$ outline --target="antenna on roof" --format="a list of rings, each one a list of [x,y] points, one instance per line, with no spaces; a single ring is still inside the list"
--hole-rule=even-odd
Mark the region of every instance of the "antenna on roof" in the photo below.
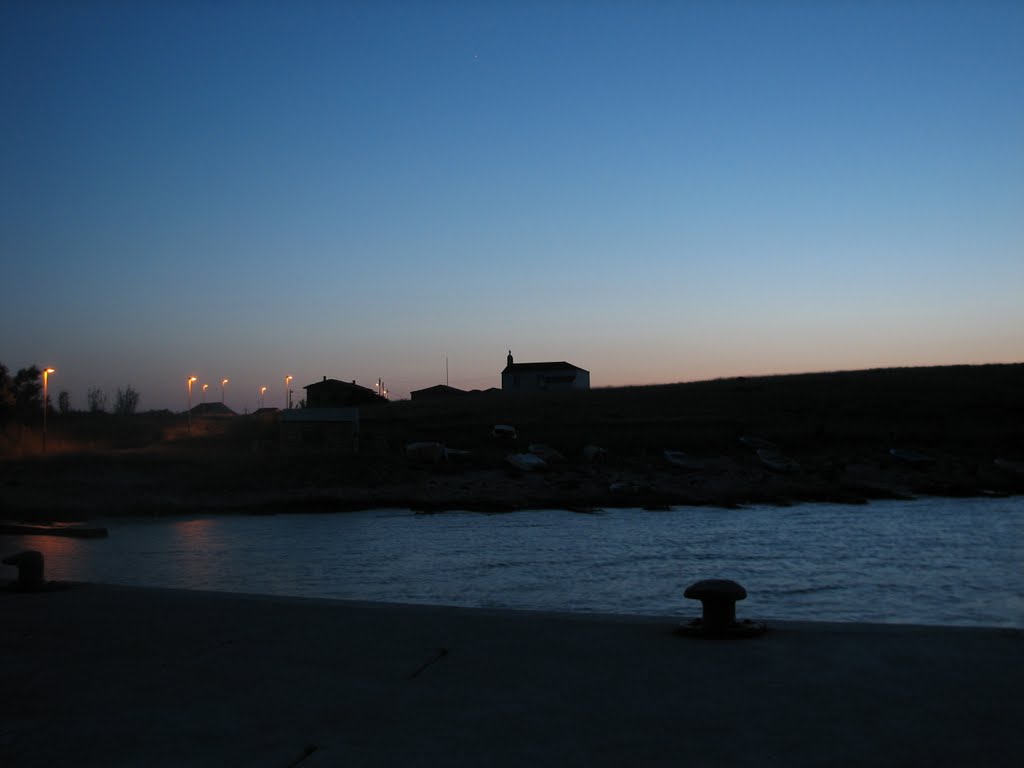
[[[448,359],[447,355],[445,359],[446,365],[446,386],[449,386],[449,370],[448,363]]]

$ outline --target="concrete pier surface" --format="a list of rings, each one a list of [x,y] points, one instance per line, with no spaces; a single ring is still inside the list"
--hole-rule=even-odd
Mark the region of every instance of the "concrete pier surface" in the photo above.
[[[960,766],[1017,765],[1024,759],[1024,633],[1018,630],[770,622],[770,632],[756,639],[710,640],[674,636],[675,623],[699,614],[699,605],[680,604],[680,617],[662,618],[551,614],[284,598],[77,584],[67,590],[36,594],[0,592],[0,766],[60,766],[469,766],[661,765],[668,766]]]

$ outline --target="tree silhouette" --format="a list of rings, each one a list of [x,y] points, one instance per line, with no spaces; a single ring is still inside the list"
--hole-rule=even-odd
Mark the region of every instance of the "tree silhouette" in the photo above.
[[[115,414],[125,416],[134,414],[137,408],[140,397],[139,393],[129,385],[124,390],[118,388],[115,401],[114,410]]]
[[[107,403],[107,397],[103,390],[97,387],[90,387],[87,392],[87,397],[88,409],[90,413],[101,413],[106,411]]]
[[[0,429],[8,437],[7,428],[13,421],[20,427],[14,439],[15,444],[21,441],[21,428],[40,414],[42,386],[40,381],[41,371],[36,365],[21,369],[11,378],[8,368],[0,362]]]

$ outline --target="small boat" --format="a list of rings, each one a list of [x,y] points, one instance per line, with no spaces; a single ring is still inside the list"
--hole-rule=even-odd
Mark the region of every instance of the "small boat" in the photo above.
[[[785,473],[799,471],[800,467],[799,463],[792,459],[783,455],[777,451],[765,448],[761,448],[756,451],[758,458],[765,467],[773,471]]]
[[[108,536],[108,529],[101,527],[88,527],[77,524],[27,524],[0,522],[0,535],[44,535],[77,538],[104,538]]]
[[[925,465],[934,463],[934,459],[926,454],[912,449],[900,448],[892,448],[889,452],[891,456],[906,463],[916,465]]]
[[[1024,461],[1018,461],[1002,458],[996,458],[993,463],[997,467],[1002,470],[1015,474],[1024,475]]]
[[[705,468],[705,462],[701,459],[689,455],[681,451],[675,450],[665,450],[663,454],[666,461],[670,464],[677,467],[688,470],[700,470]]]
[[[541,458],[548,462],[560,462],[565,460],[563,454],[551,447],[545,444],[530,444],[528,447],[528,452]]]
[[[609,491],[612,495],[621,496],[634,496],[640,494],[648,493],[651,489],[648,485],[635,481],[618,481],[610,484]]]
[[[523,471],[533,471],[546,468],[547,464],[542,458],[531,453],[515,453],[507,455],[507,461],[513,466]]]
[[[431,464],[438,463],[446,460],[447,456],[447,451],[445,446],[441,442],[426,441],[408,443],[405,448],[406,457],[411,461],[420,463]]]
[[[772,442],[759,436],[753,435],[744,435],[739,438],[740,442],[747,447],[755,449],[776,450],[777,446]]]
[[[515,440],[517,437],[517,432],[514,426],[505,424],[495,424],[492,429],[492,437],[499,439]]]

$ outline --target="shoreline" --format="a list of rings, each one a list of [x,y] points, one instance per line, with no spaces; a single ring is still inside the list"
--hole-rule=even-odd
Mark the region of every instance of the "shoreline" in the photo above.
[[[178,444],[173,450],[52,455],[28,460],[0,459],[0,508],[3,519],[29,523],[186,514],[284,514],[290,512],[343,512],[384,508],[406,508],[426,514],[455,510],[500,513],[531,509],[563,509],[583,512],[606,508],[636,508],[659,510],[687,506],[733,508],[755,504],[786,506],[803,503],[832,503],[858,505],[881,500],[909,500],[922,497],[960,498],[1024,496],[1024,477],[975,460],[951,458],[927,467],[908,466],[887,458],[856,457],[840,466],[807,462],[801,471],[780,473],[756,465],[747,457],[721,457],[700,471],[672,468],[655,458],[591,464],[565,462],[540,473],[528,473],[492,463],[421,466],[399,459],[369,455],[312,458],[272,455],[190,455]]]
[[[539,496],[513,501],[476,497],[430,498],[389,494],[354,494],[339,492],[181,496],[166,495],[125,498],[96,497],[55,503],[37,499],[21,503],[4,503],[2,520],[9,523],[85,522],[98,518],[163,517],[185,514],[232,515],[340,514],[381,509],[407,509],[416,514],[442,514],[448,512],[471,512],[483,514],[508,514],[522,511],[554,509],[583,514],[595,513],[608,509],[639,509],[656,512],[688,507],[711,507],[727,510],[759,505],[789,507],[804,504],[837,504],[855,506],[887,501],[910,501],[929,498],[957,499],[1000,498],[1019,498],[1024,494],[1011,492],[942,493],[926,492],[913,493],[884,489],[861,489],[862,493],[813,493],[806,496],[763,494],[733,494],[715,499],[670,494],[587,496]]]

